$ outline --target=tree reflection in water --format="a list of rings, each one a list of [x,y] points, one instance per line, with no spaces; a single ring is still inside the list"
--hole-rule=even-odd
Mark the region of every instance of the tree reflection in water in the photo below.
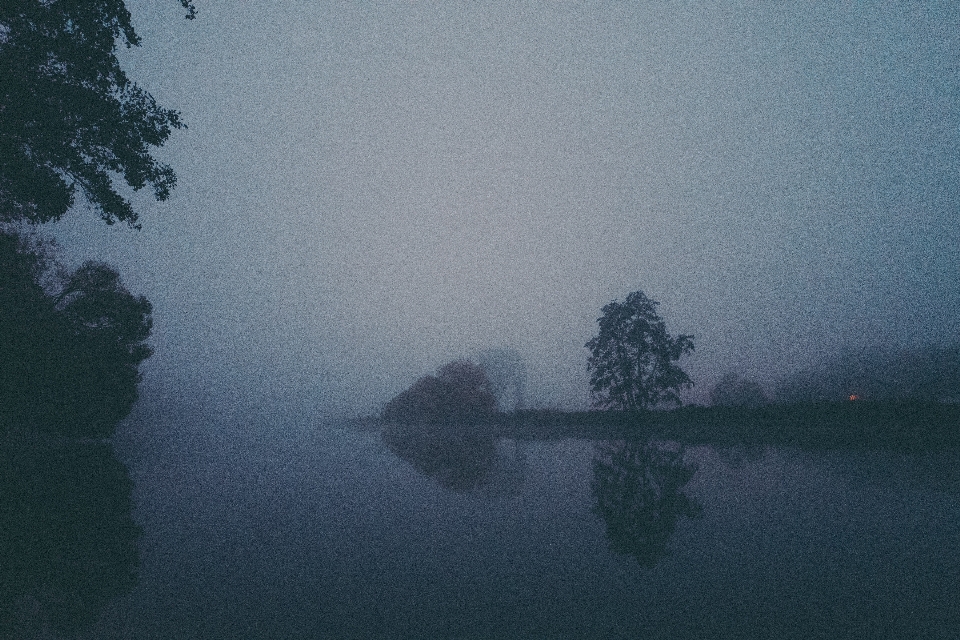
[[[651,442],[621,441],[597,443],[593,463],[593,479],[591,486],[595,500],[594,512],[605,520],[611,549],[615,552],[634,556],[641,566],[652,568],[666,552],[667,545],[680,517],[699,517],[703,511],[701,505],[680,491],[696,472],[695,466],[683,462],[683,449],[671,450]]]
[[[141,532],[131,517],[131,481],[124,465],[114,455],[110,445],[102,442],[50,441],[35,437],[18,438],[8,434],[0,447],[0,625],[0,637],[49,636],[50,632],[70,636],[92,625],[110,599],[128,592],[135,586],[138,563],[137,542]]]
[[[383,438],[388,447],[399,457],[408,462],[421,473],[436,480],[442,487],[455,491],[469,491],[483,486],[494,464],[496,457],[496,440],[490,428],[484,425],[455,422],[436,423],[391,423],[383,429]]]

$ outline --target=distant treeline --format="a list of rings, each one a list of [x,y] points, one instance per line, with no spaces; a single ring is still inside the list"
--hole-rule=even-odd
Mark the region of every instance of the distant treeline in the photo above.
[[[409,434],[429,434],[426,459],[433,459],[436,442],[449,440],[450,434],[529,439],[583,438],[597,440],[643,440],[659,438],[693,444],[738,444],[795,446],[807,448],[881,448],[911,451],[960,446],[960,403],[941,401],[953,398],[951,381],[957,357],[953,350],[935,349],[915,353],[916,358],[863,359],[855,369],[860,375],[821,376],[820,387],[829,398],[811,392],[807,399],[772,403],[756,384],[727,375],[710,394],[715,406],[688,406],[671,409],[612,409],[572,412],[547,409],[498,412],[485,369],[468,361],[456,361],[442,367],[436,376],[425,376],[389,401],[381,415],[389,442],[405,451],[399,444]],[[881,394],[880,380],[885,372],[900,394]]]
[[[783,403],[797,403],[839,401],[846,400],[853,396],[859,399],[877,401],[960,402],[960,345],[928,345],[920,347],[884,350],[878,349],[842,353],[834,359],[825,361],[818,366],[789,375],[778,382],[774,393],[775,401]]]
[[[807,448],[880,448],[903,450],[921,450],[960,446],[960,405],[917,402],[883,402],[849,401],[841,403],[812,403],[732,407],[711,407],[689,406],[666,411],[621,412],[617,411],[564,412],[551,410],[529,410],[498,414],[490,418],[498,436],[532,439],[580,438],[601,440],[663,438],[691,444],[749,444],[791,446]]]

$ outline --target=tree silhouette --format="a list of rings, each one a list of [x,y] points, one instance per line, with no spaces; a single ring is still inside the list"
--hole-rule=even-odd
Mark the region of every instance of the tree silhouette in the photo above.
[[[151,147],[162,146],[173,130],[184,127],[177,112],[161,108],[151,95],[129,80],[116,57],[117,41],[129,48],[141,44],[123,0],[6,0],[0,4],[0,208],[0,220],[23,220],[36,223],[59,219],[74,203],[78,189],[109,225],[120,219],[136,227],[137,213],[112,185],[116,175],[136,190],[150,184],[158,201],[166,199],[176,181],[174,170],[150,156]],[[192,19],[196,13],[191,0],[179,0]]]
[[[679,393],[681,388],[692,385],[690,378],[676,363],[679,358],[694,350],[693,336],[683,335],[673,338],[667,332],[663,321],[656,312],[657,302],[648,299],[641,290],[628,294],[624,304],[615,300],[602,308],[602,316],[598,319],[599,333],[584,346],[592,352],[588,362],[594,405],[604,408],[615,408],[632,411],[651,408],[663,402],[680,404]]]
[[[652,442],[616,441],[597,445],[593,465],[593,480],[591,485],[595,500],[594,512],[604,519],[611,548],[614,552],[633,556],[642,567],[653,567],[666,552],[668,543],[681,517],[699,517],[702,512],[701,505],[680,491],[695,474],[695,468],[684,463],[682,450],[672,450],[659,447]]]

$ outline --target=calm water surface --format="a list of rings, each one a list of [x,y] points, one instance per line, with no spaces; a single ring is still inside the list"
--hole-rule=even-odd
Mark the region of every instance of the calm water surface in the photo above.
[[[450,490],[450,476],[429,476],[393,453],[379,433],[277,411],[224,411],[216,408],[164,409],[142,403],[117,436],[117,454],[128,464],[134,484],[134,519],[143,526],[138,586],[108,606],[89,638],[451,638],[894,637],[959,638],[960,630],[960,454],[817,453],[771,448],[748,450],[654,444],[633,454],[633,468],[607,464],[606,486],[627,486],[632,478],[657,475],[647,464],[664,450],[681,454],[687,482],[658,501],[625,504],[615,489],[605,504],[627,512],[604,516],[598,509],[598,460],[607,445],[587,441],[495,442],[479,487]]]

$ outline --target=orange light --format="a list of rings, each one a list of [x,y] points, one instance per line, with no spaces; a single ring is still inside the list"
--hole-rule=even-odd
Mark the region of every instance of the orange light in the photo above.
[[[860,396],[856,394],[850,394],[849,397],[849,401],[856,401],[860,399]]]

